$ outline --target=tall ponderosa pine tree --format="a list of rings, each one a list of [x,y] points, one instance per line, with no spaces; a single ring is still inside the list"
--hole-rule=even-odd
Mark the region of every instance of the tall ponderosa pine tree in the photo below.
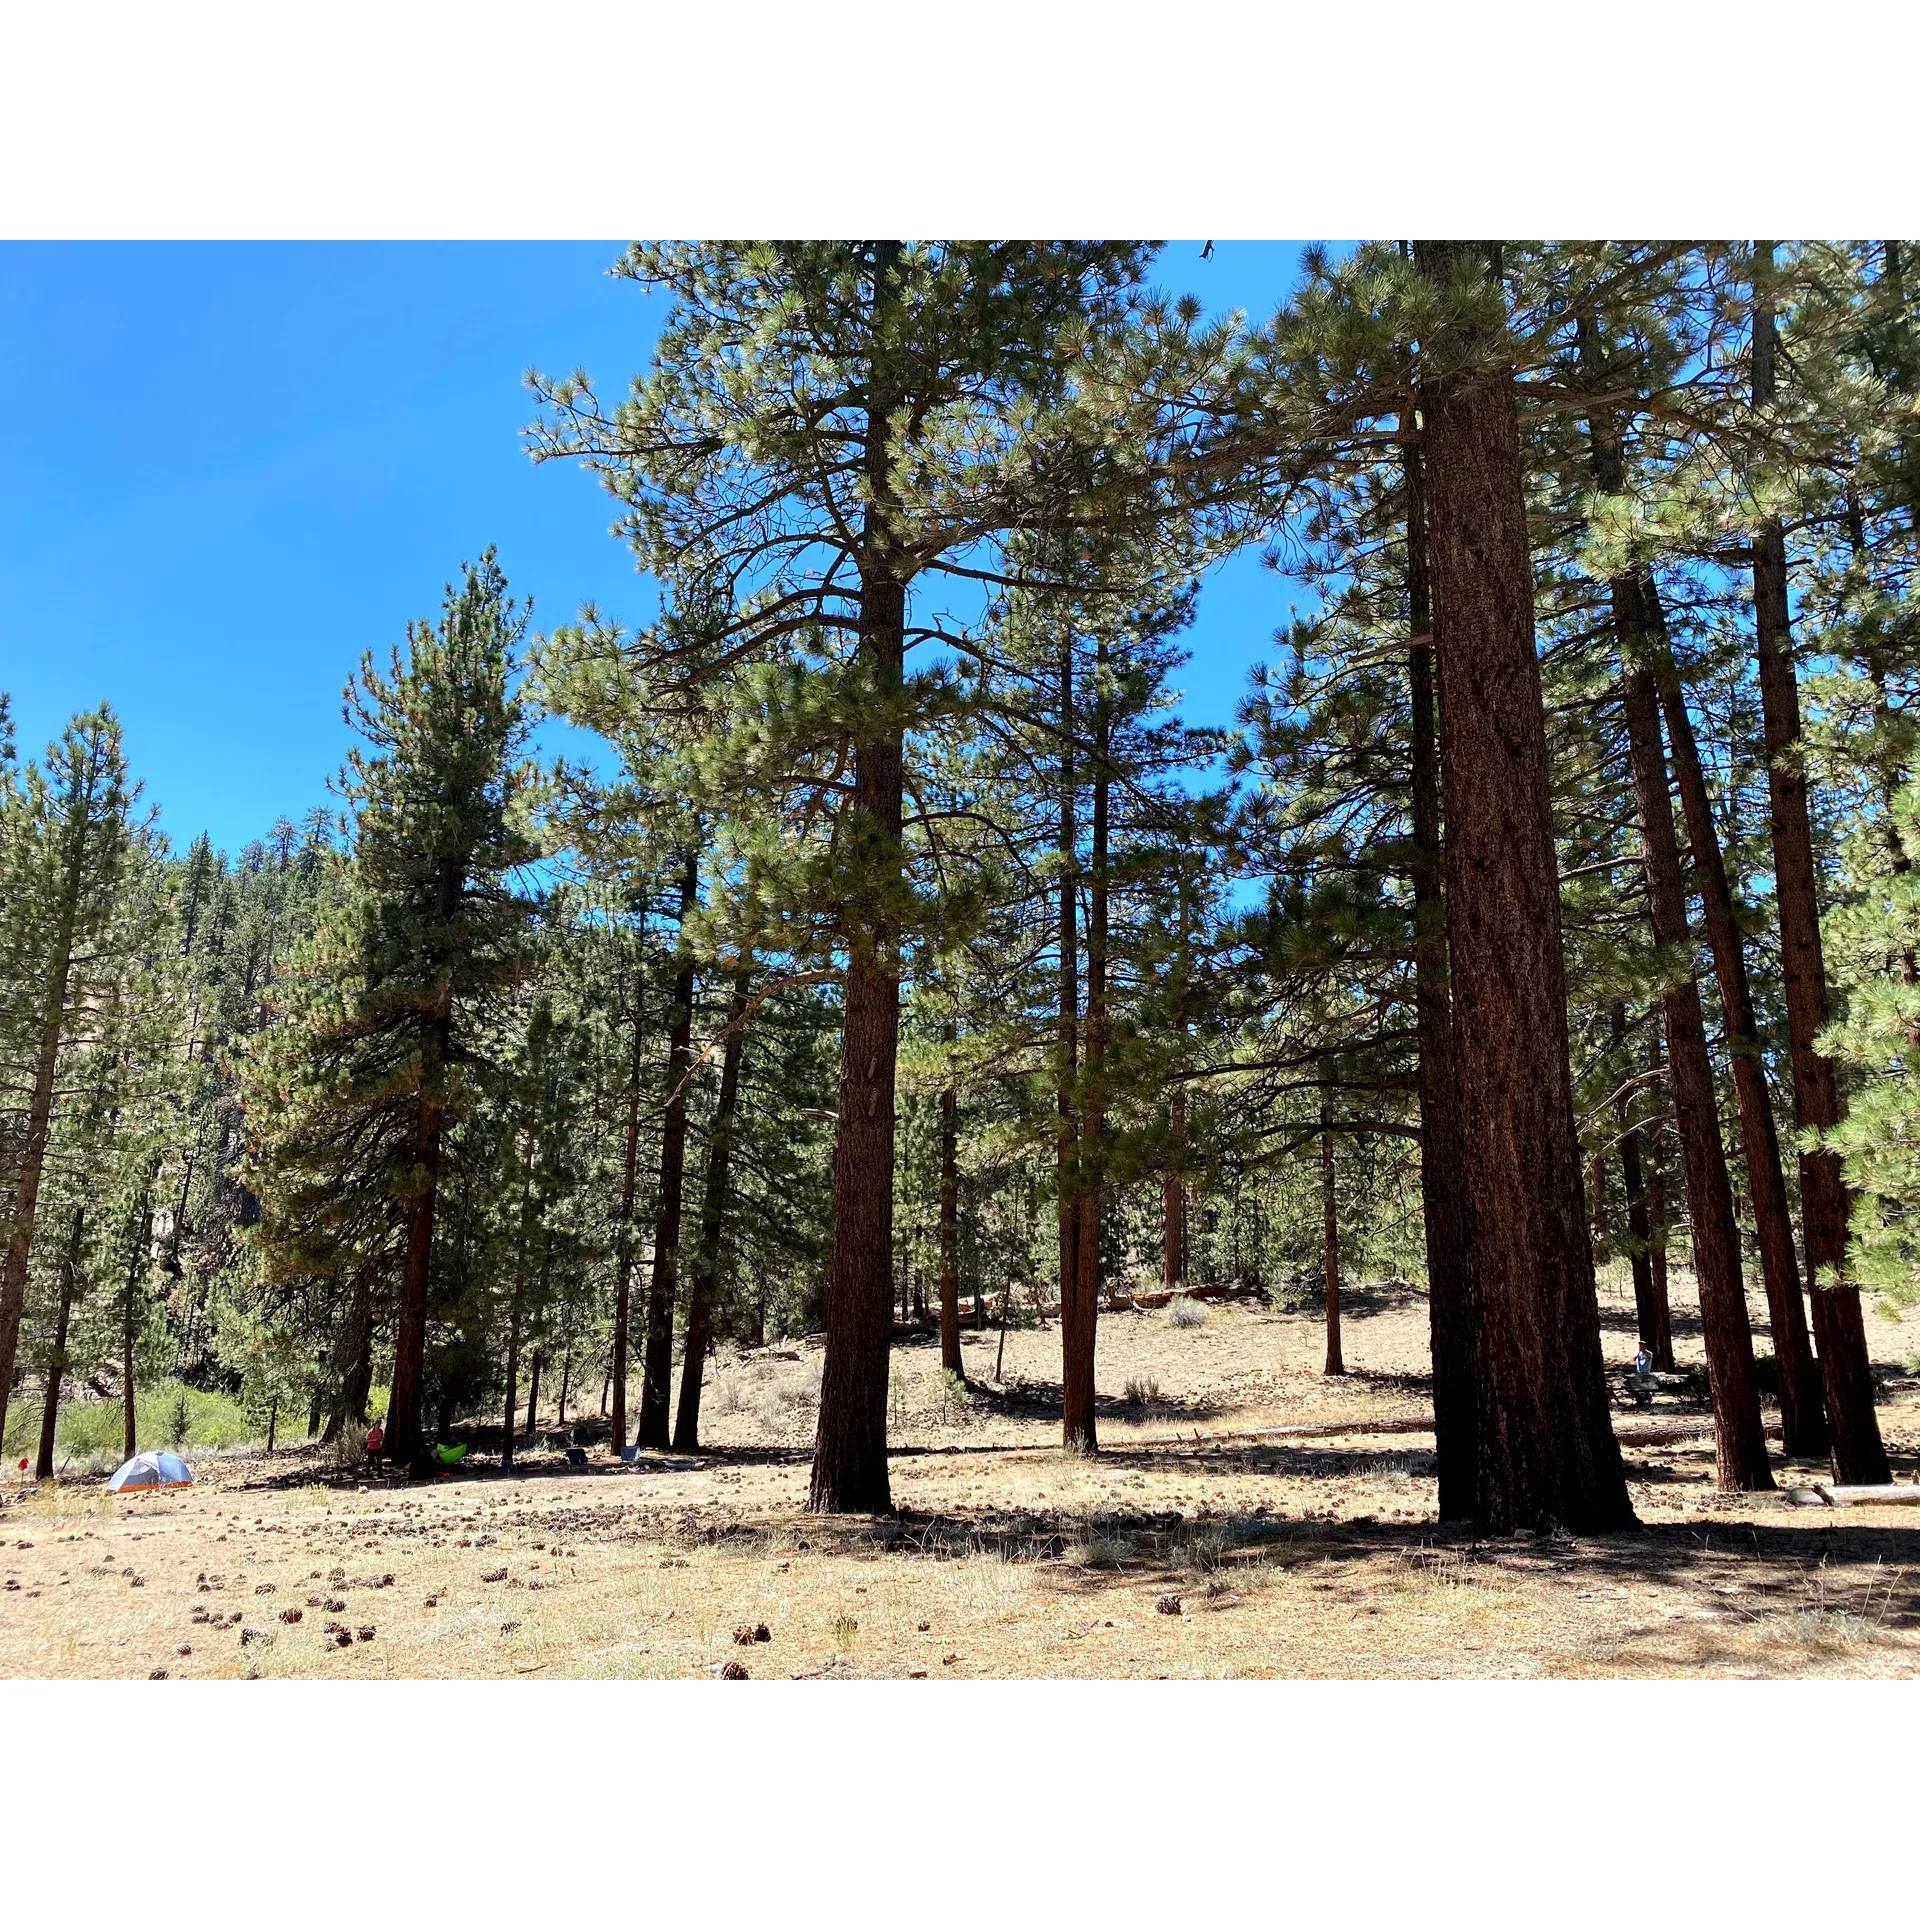
[[[746,878],[781,896],[811,958],[845,953],[842,1078],[837,1120],[833,1257],[825,1296],[828,1343],[810,1502],[818,1510],[879,1511],[890,1505],[885,1436],[892,1290],[892,1193],[902,945],[920,914],[906,866],[908,742],[954,699],[951,671],[908,672],[908,651],[940,634],[911,610],[915,590],[969,567],[997,532],[1069,510],[1034,463],[1033,409],[1059,388],[1064,346],[1136,279],[1146,250],[1128,244],[913,243],[639,246],[621,270],[675,299],[650,375],[608,416],[581,379],[549,385],[542,451],[588,457],[630,508],[629,530],[644,558],[677,586],[689,623],[665,623],[632,652],[642,699],[662,708],[706,704],[707,781],[792,823],[800,840],[763,836]]]
[[[387,1423],[389,1457],[410,1467],[420,1461],[423,1390],[438,1207],[453,1131],[497,1072],[487,1050],[489,1007],[524,968],[529,904],[512,882],[533,852],[512,818],[528,719],[513,689],[514,653],[525,622],[490,551],[449,596],[439,624],[415,623],[383,676],[369,654],[346,694],[348,715],[368,745],[351,753],[342,785],[352,822],[345,897],[299,959],[280,1025],[264,1035],[253,1062],[248,1101],[257,1118],[253,1176],[266,1210],[259,1236],[270,1280],[329,1275],[349,1285],[361,1311],[392,1312],[394,1359]]]
[[[105,707],[77,718],[43,758],[0,791],[0,978],[8,983],[0,1053],[16,1086],[25,1122],[7,1202],[5,1263],[0,1268],[0,1422],[3,1428],[18,1349],[43,1178],[61,1090],[62,1069],[77,1047],[94,1040],[111,927],[129,875],[137,838],[118,722]]]
[[[1476,1524],[1489,1531],[1556,1524],[1587,1532],[1630,1524],[1633,1516],[1609,1414],[1570,1083],[1559,891],[1548,797],[1548,762],[1513,380],[1497,248],[1476,242],[1420,242],[1415,257],[1440,296],[1422,351],[1419,392],[1428,488],[1428,545],[1436,612],[1448,936],[1478,1359]]]
[[[1796,1122],[1811,1133],[1834,1129],[1844,1115],[1834,1065],[1819,1043],[1831,1009],[1818,903],[1817,855],[1810,818],[1799,693],[1794,664],[1787,545],[1781,520],[1766,514],[1752,531],[1754,635],[1763,711],[1771,837]],[[1803,1231],[1836,1475],[1850,1484],[1884,1484],[1892,1477],[1874,1408],[1874,1391],[1857,1282],[1849,1274],[1848,1221],[1851,1206],[1839,1153],[1815,1143],[1800,1154]],[[1779,383],[1773,247],[1764,241],[1755,246],[1751,367],[1753,408],[1763,417],[1776,405]]]

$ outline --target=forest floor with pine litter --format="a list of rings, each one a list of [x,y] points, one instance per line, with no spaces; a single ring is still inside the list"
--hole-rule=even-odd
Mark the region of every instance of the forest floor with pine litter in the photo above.
[[[1920,1676],[1920,1507],[1811,1509],[1713,1490],[1707,1421],[1690,1403],[1616,1415],[1644,1528],[1610,1538],[1476,1541],[1436,1522],[1423,1298],[1391,1285],[1349,1298],[1346,1379],[1323,1378],[1315,1314],[1214,1305],[1200,1326],[1175,1326],[1165,1311],[1102,1318],[1102,1452],[1077,1460],[1058,1451],[1058,1329],[1009,1331],[1002,1387],[992,1384],[997,1332],[967,1333],[965,1401],[942,1388],[936,1342],[916,1337],[894,1348],[894,1518],[877,1524],[804,1515],[818,1347],[723,1356],[708,1376],[709,1454],[571,1471],[545,1451],[509,1478],[488,1467],[422,1485],[341,1477],[319,1447],[208,1462],[191,1490],[113,1497],[95,1480],[11,1495],[0,1508],[0,1677],[709,1677],[733,1664],[754,1678]],[[1899,1480],[1920,1475],[1920,1315],[1867,1324],[1887,1394],[1880,1413]],[[1610,1301],[1605,1333],[1610,1370],[1634,1347],[1630,1315]],[[1690,1300],[1674,1301],[1682,1364],[1701,1355]],[[1822,1463],[1779,1463],[1782,1488],[1826,1479]]]

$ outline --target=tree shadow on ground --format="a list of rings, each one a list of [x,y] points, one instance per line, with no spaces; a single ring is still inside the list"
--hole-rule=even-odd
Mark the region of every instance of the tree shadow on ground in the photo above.
[[[989,1515],[903,1508],[882,1522],[798,1518],[777,1527],[742,1523],[706,1528],[698,1539],[738,1550],[789,1550],[806,1531],[827,1529],[834,1550],[948,1560],[978,1555],[1049,1568],[1091,1594],[1177,1579],[1207,1604],[1226,1604],[1267,1575],[1307,1569],[1332,1584],[1343,1574],[1452,1585],[1525,1583],[1587,1596],[1596,1582],[1629,1580],[1724,1607],[1723,1625],[1771,1624],[1792,1635],[1809,1619],[1845,1634],[1920,1632],[1920,1532],[1850,1523],[1819,1531],[1716,1522],[1652,1522],[1636,1530],[1598,1537],[1473,1540],[1462,1529],[1396,1521],[1342,1522],[1261,1514],[1202,1520],[1179,1514],[1013,1507]]]
[[[1638,1319],[1632,1307],[1622,1308],[1601,1304],[1600,1323],[1602,1330],[1633,1338],[1638,1337]],[[1698,1313],[1677,1305],[1670,1305],[1669,1320],[1671,1336],[1677,1340],[1701,1338],[1703,1331]],[[1758,1336],[1771,1336],[1763,1314],[1752,1316],[1752,1331]]]
[[[1129,1448],[1117,1436],[1106,1441],[1095,1459],[1098,1464],[1124,1471],[1233,1477],[1260,1474],[1296,1479],[1364,1478],[1399,1473],[1430,1477],[1434,1474],[1436,1457],[1431,1447],[1378,1450],[1264,1442],[1227,1446],[1168,1446],[1159,1444]]]
[[[1025,1425],[1045,1424],[1058,1427],[1063,1417],[1063,1389],[1058,1382],[1017,1378],[997,1385],[969,1380],[967,1386],[969,1404],[1002,1419]],[[1131,1397],[1125,1393],[1095,1393],[1096,1424],[1125,1427],[1165,1422],[1178,1423],[1210,1419],[1235,1402],[1203,1396],[1184,1397],[1162,1393],[1156,1386],[1149,1397]]]
[[[1342,1320],[1365,1320],[1381,1314],[1402,1311],[1415,1301],[1425,1299],[1425,1295],[1401,1283],[1385,1282],[1372,1285],[1343,1281],[1340,1290],[1340,1314]],[[1277,1292],[1273,1303],[1276,1310],[1310,1319],[1319,1319],[1325,1309],[1320,1283],[1316,1277],[1311,1286]]]
[[[1382,1391],[1403,1393],[1430,1401],[1432,1392],[1432,1373],[1373,1369],[1362,1366],[1349,1366],[1344,1375],[1330,1377],[1347,1379]]]

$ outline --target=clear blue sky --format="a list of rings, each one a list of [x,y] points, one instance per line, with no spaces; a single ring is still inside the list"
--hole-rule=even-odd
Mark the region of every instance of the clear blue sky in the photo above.
[[[11,371],[14,399],[0,433],[0,685],[12,695],[21,751],[35,754],[71,713],[106,698],[124,720],[130,761],[177,846],[204,828],[229,851],[318,802],[347,745],[339,689],[363,651],[399,641],[409,617],[431,616],[461,561],[494,542],[516,593],[533,596],[536,628],[565,622],[590,597],[609,615],[639,615],[650,601],[626,548],[607,534],[612,505],[583,472],[529,463],[518,435],[533,411],[522,372],[584,366],[612,394],[645,364],[665,305],[604,272],[620,248],[613,243],[444,244],[0,245],[0,363]],[[1294,595],[1247,554],[1221,568],[1205,588],[1186,684],[1196,718],[1223,719]],[[1195,241],[1165,249],[1156,276],[1166,287],[1264,318],[1294,280],[1298,243],[1220,243],[1204,263]]]

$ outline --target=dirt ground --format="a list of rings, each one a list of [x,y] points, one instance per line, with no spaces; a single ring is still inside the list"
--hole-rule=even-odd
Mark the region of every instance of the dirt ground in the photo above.
[[[1827,1509],[1715,1492],[1704,1413],[1684,1400],[1617,1417],[1643,1528],[1610,1538],[1473,1540],[1436,1522],[1423,1298],[1388,1286],[1349,1296],[1346,1379],[1324,1378],[1317,1315],[1216,1304],[1192,1327],[1159,1310],[1101,1320],[1102,1449],[1079,1459],[1058,1451],[1058,1330],[1009,1331],[1001,1386],[993,1386],[996,1333],[967,1333],[965,1399],[942,1388],[935,1342],[905,1339],[893,1351],[894,1518],[877,1525],[803,1515],[818,1347],[722,1356],[707,1384],[709,1453],[571,1471],[546,1450],[508,1479],[488,1465],[424,1485],[343,1477],[317,1448],[205,1462],[192,1489],[111,1497],[98,1481],[10,1493],[0,1507],[0,1677],[708,1677],[733,1663],[753,1678],[1193,1677],[1920,1676],[1920,1507]],[[1869,1322],[1898,1479],[1920,1478],[1920,1315]],[[1635,1342],[1624,1303],[1606,1301],[1609,1366],[1624,1364]],[[1783,1488],[1825,1479],[1823,1463],[1775,1464]],[[1681,1361],[1700,1357],[1697,1319],[1678,1312]]]

